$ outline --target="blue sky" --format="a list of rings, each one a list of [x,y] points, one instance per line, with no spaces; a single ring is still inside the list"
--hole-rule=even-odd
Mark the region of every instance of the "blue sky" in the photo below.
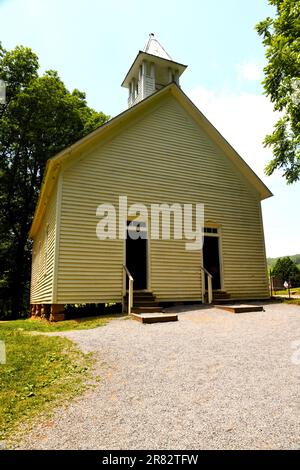
[[[265,61],[263,47],[254,27],[258,21],[273,14],[273,9],[267,4],[267,0],[204,0],[151,0],[106,1],[96,0],[0,0],[0,39],[7,50],[19,44],[31,47],[39,56],[42,71],[49,69],[56,69],[69,89],[77,88],[86,92],[89,105],[113,116],[127,108],[127,90],[121,89],[120,85],[139,49],[143,48],[149,33],[153,32],[174,60],[187,64],[188,68],[182,76],[181,85],[185,92],[223,134],[274,193],[274,197],[263,202],[263,209],[267,256],[278,256],[300,252],[300,222],[299,218],[300,182],[288,187],[279,172],[271,177],[264,176],[263,169],[272,154],[261,145],[264,135],[271,130],[276,117],[268,100],[263,94],[261,83]]]

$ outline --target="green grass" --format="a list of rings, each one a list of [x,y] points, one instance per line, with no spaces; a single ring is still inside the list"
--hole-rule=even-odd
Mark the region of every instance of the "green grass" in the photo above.
[[[277,290],[276,289],[275,295],[281,295],[288,296],[288,289],[284,289],[279,291]],[[296,287],[298,288],[290,288],[290,291],[291,295],[294,294],[300,295],[300,287]]]
[[[71,341],[62,337],[34,334],[30,332],[50,332],[92,328],[106,325],[112,316],[71,320],[54,324],[41,320],[21,320],[0,322],[0,340],[5,341],[6,351],[6,364],[0,364],[0,443],[13,437],[18,427],[24,423],[30,423],[32,419],[42,413],[44,416],[51,412],[55,406],[80,394],[85,388],[87,379],[90,375],[92,360],[91,355],[85,355],[79,351]]]
[[[37,319],[14,320],[12,321],[0,321],[0,332],[3,326],[7,330],[13,331],[18,330],[48,332],[66,331],[70,330],[79,329],[90,329],[106,325],[111,319],[122,316],[115,314],[113,315],[108,315],[96,317],[89,317],[71,320],[61,321],[63,322],[52,323],[45,320]]]

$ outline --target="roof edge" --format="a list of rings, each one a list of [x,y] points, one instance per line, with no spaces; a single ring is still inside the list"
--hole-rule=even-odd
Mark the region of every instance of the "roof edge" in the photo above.
[[[173,82],[160,90],[157,91],[148,97],[122,112],[108,121],[104,124],[77,141],[64,149],[54,156],[47,160],[39,195],[29,234],[30,239],[34,238],[39,227],[39,222],[43,215],[43,210],[46,204],[45,200],[51,193],[54,181],[61,165],[65,160],[72,157],[74,153],[78,151],[88,144],[96,140],[101,134],[105,135],[124,121],[127,121],[130,116],[138,113],[143,107],[147,107],[150,102],[154,102],[159,99],[159,97],[170,93],[173,86],[178,86]]]
[[[227,140],[206,117],[200,110],[182,90],[180,87],[176,86],[176,87],[172,89],[172,93],[185,99],[188,104],[193,110],[193,112],[199,116],[205,123],[212,132],[217,141],[225,144],[228,156],[230,157],[233,162],[237,166],[241,166],[240,170],[249,181],[252,186],[256,186],[256,189],[261,196],[261,200],[266,199],[273,196],[273,194],[266,185],[255,172]],[[253,178],[256,184],[254,185],[250,178]],[[232,154],[235,158],[231,158]]]
[[[40,224],[48,198],[51,193],[62,163],[73,156],[73,154],[83,148],[84,146],[97,140],[101,134],[104,136],[112,130],[118,127],[123,121],[127,121],[132,116],[137,115],[140,111],[151,103],[159,100],[161,96],[171,94],[187,104],[187,110],[191,110],[190,114],[194,114],[195,119],[204,122],[216,143],[225,145],[226,153],[231,160],[248,180],[251,185],[256,189],[262,200],[274,195],[252,169],[197,107],[174,81],[165,87],[158,91],[126,110],[116,116],[81,139],[70,145],[53,157],[48,160],[45,168],[44,175],[36,208],[29,233],[29,238],[34,239]]]
[[[124,87],[127,79],[136,62],[140,55],[143,55],[151,57],[156,60],[160,60],[166,62],[171,62],[184,70],[181,71],[183,72],[188,66],[181,63],[173,60],[174,59],[167,59],[150,53],[140,50],[139,51],[131,65],[122,83],[121,82],[121,87]]]

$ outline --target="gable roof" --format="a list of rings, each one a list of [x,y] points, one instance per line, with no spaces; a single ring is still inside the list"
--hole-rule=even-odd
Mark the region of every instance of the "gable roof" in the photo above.
[[[34,238],[43,216],[47,203],[57,179],[60,171],[61,165],[70,160],[80,153],[81,154],[89,147],[98,143],[110,136],[115,131],[122,130],[123,126],[149,109],[154,105],[158,104],[162,97],[170,95],[176,99],[197,123],[224,152],[228,158],[232,161],[257,192],[261,200],[265,199],[273,195],[267,187],[249,166],[218,131],[185,94],[177,84],[173,82],[115,117],[83,138],[68,147],[47,161],[39,197],[34,216],[29,234],[29,238]]]

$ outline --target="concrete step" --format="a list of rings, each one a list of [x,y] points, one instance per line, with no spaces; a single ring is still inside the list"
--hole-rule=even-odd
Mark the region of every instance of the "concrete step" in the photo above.
[[[231,305],[227,304],[222,306],[217,304],[218,305],[215,304],[214,306],[219,309],[224,310],[235,314],[242,313],[255,312],[264,311],[263,306],[257,305],[249,305],[243,304]]]
[[[141,314],[136,313],[132,313],[131,316],[133,319],[138,321],[142,323],[154,323],[165,322],[178,321],[178,315],[169,313],[168,314],[156,312],[157,313],[139,313]]]

